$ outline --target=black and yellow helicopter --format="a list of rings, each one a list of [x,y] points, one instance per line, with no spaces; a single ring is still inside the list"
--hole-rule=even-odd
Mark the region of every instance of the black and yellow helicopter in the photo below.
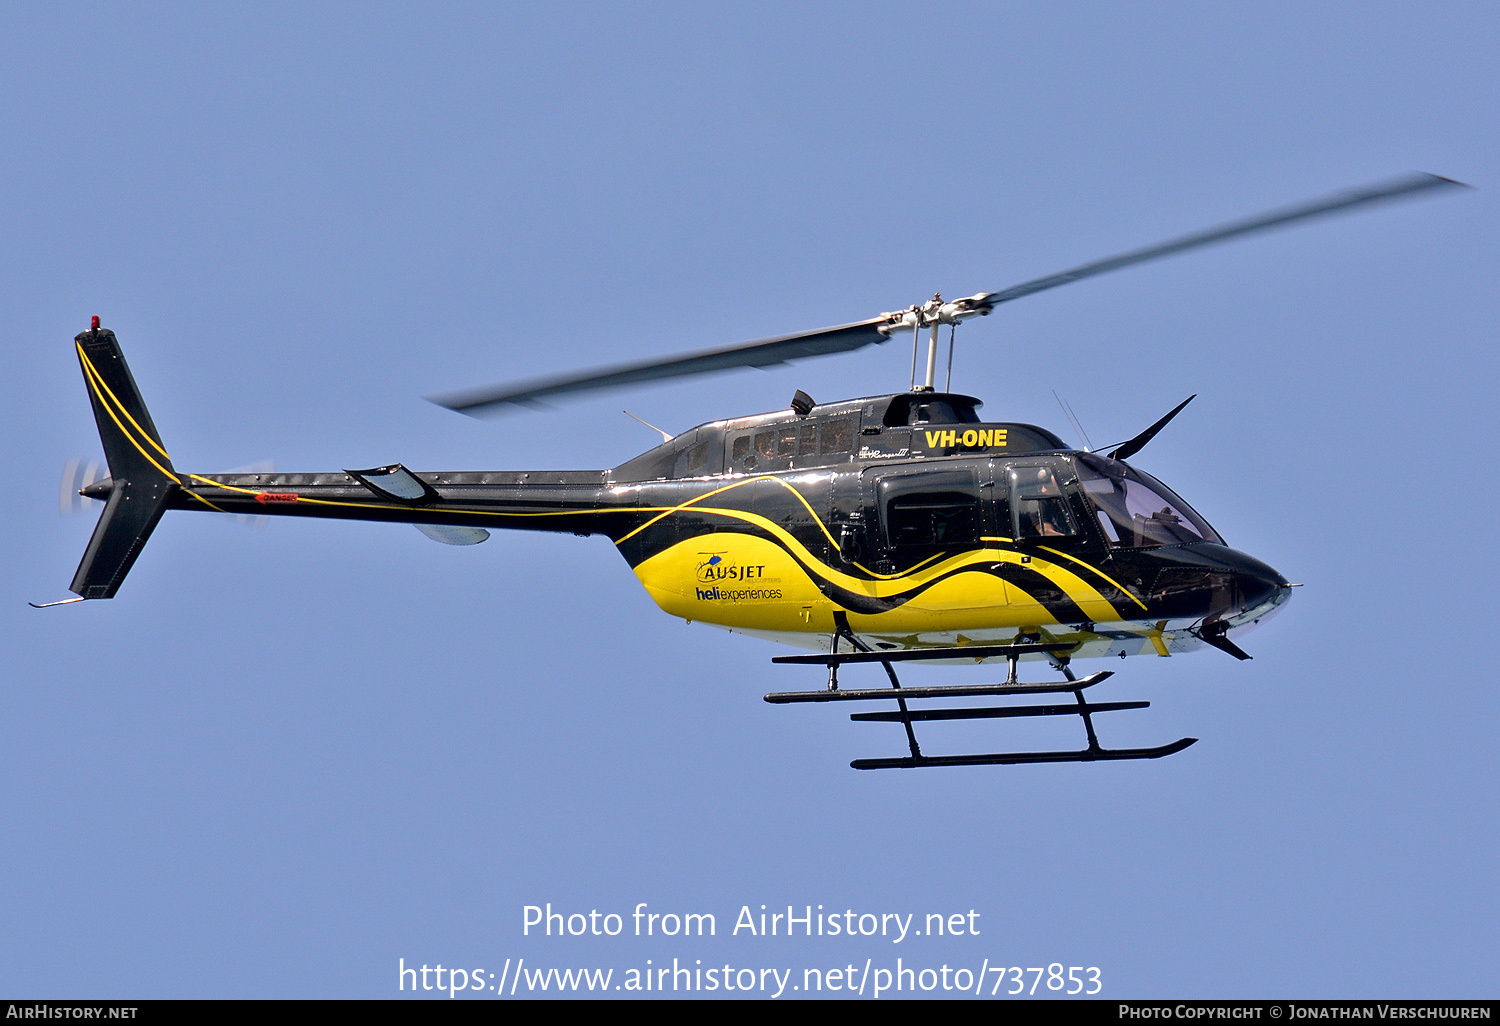
[[[978,398],[934,389],[942,325],[949,325],[949,378],[955,325],[1022,296],[1186,250],[1396,198],[1463,186],[1449,179],[1418,174],[1208,230],[993,292],[917,305],[855,323],[577,375],[434,397],[442,406],[473,414],[536,404],[564,394],[846,352],[912,334],[911,391],[819,404],[799,390],[786,410],[701,424],[608,471],[413,472],[401,465],[320,473],[196,474],[175,469],[111,331],[94,325],[74,339],[110,474],[80,491],[106,504],[70,587],[78,597],[42,606],[113,597],[166,510],[408,522],[438,542],[480,543],[492,527],[609,536],[658,605],[672,615],[808,649],[773,662],[827,666],[826,688],[765,695],[772,703],[895,700],[896,709],[852,714],[852,719],[903,724],[909,755],[852,761],[857,769],[1159,758],[1195,743],[1188,737],[1156,748],[1108,749],[1098,744],[1092,714],[1148,706],[1146,702],[1090,703],[1083,693],[1113,671],[1074,676],[1073,659],[1180,653],[1208,646],[1248,660],[1233,638],[1279,610],[1294,587],[1272,567],[1231,547],[1172,489],[1128,463],[1188,402],[1108,453],[1070,448],[1055,434],[1035,425],[982,420]],[[1079,714],[1088,738],[1081,750],[924,755],[914,733],[917,722]],[[996,684],[903,687],[894,666],[902,662],[968,663],[1006,660],[1008,679]],[[1071,693],[1062,704],[911,708],[917,700]],[[879,662],[891,688],[840,689],[841,666]],[[1019,660],[1047,660],[1064,679],[1034,684],[1017,680]],[[921,332],[929,331],[923,380],[917,384]]]

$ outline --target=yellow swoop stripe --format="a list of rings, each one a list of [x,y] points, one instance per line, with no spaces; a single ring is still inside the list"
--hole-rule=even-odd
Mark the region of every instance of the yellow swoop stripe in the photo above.
[[[103,381],[102,377],[85,354],[81,344],[75,343],[81,362],[86,366],[86,373],[92,373],[98,384],[114,403],[140,434],[143,438],[165,458],[170,461],[170,456],[132,417],[125,406],[118,399]],[[125,430],[121,425],[121,431]]]
[[[1093,566],[1066,553],[1044,546],[1039,547],[1085,567],[1113,585],[1138,605],[1143,611],[1148,609],[1145,603],[1141,602],[1134,594],[1118,582]]]
[[[163,474],[180,486],[181,480],[158,463],[141,445],[115,414],[112,405],[118,409],[150,445],[170,461],[169,456],[134,419],[123,405],[108,387],[97,370],[87,358],[80,345],[78,349],[86,380],[104,408],[121,432],[141,454],[145,458]],[[226,511],[194,492],[184,489],[187,493],[213,510],[220,512]]]
[[[468,509],[439,511],[473,515],[505,517],[550,517],[613,512],[651,512],[661,507],[650,507],[642,510],[620,509],[596,510],[570,510],[527,513]],[[328,506],[389,511],[407,508],[393,504],[363,503],[341,500],[318,499],[299,495],[297,502]],[[255,490],[238,486],[233,486],[195,474],[187,474],[186,476],[207,486],[253,496],[269,493],[270,489]],[[288,485],[287,489],[299,486]]]
[[[828,530],[821,518],[797,489],[782,479],[773,475],[759,475],[737,481],[699,496],[677,506],[665,509],[657,516],[621,538],[617,545],[627,540],[673,513],[680,512],[716,495],[747,485],[763,481],[771,481],[790,491],[805,508],[835,551],[842,552],[841,547]],[[883,580],[901,579],[905,574],[882,574],[855,562],[856,567],[875,578]],[[736,516],[736,512],[719,507],[697,507],[703,511],[729,516]],[[942,552],[908,570],[907,574],[941,557]]]
[[[200,495],[188,489],[184,488],[184,492],[218,512],[224,513],[228,512]],[[193,475],[187,475],[190,477]]]
[[[757,514],[711,507],[702,510],[753,524],[772,534],[807,565],[815,569],[824,579],[849,591],[881,598],[892,597],[964,566],[997,561],[1019,564],[1021,555],[1010,550],[987,549],[974,550],[929,566],[916,568],[900,576],[888,575],[885,580],[873,582],[854,578],[836,571],[818,559],[784,529],[768,519]],[[1123,619],[1110,602],[1090,584],[1064,567],[1043,560],[1026,564],[1059,587],[1082,611],[1097,622],[1109,622]],[[941,559],[945,554],[940,552],[933,560]]]
[[[139,443],[120,421],[103,395],[109,391],[98,376],[98,372],[83,357],[86,379],[100,401],[101,405],[120,430],[121,434],[154,466],[164,475],[177,484],[181,484],[180,479],[157,462]],[[79,354],[82,358],[81,346]],[[126,412],[127,420],[130,415]]]
[[[829,582],[850,591],[882,598],[892,597],[965,565],[999,561],[1019,564],[1020,555],[1011,550],[980,549],[945,559],[946,553],[939,553],[902,574],[876,575],[877,581],[862,580],[836,571],[814,555],[784,528],[763,516],[739,510],[697,506],[698,511],[734,519],[761,528],[781,541],[797,558]],[[796,494],[835,549],[839,548],[821,520],[798,490],[779,478],[764,476],[741,480],[673,507],[643,507],[523,513],[505,511],[465,510],[456,512],[502,517],[569,516],[583,514],[654,513],[659,514],[621,538],[621,543],[672,513],[683,511],[712,496],[761,480],[772,480]],[[1100,592],[1079,576],[1061,566],[1045,561],[1026,564],[1055,584],[1088,615],[1100,623],[1124,619]],[[297,501],[333,507],[391,510],[392,505],[299,497]],[[254,496],[262,491],[229,485],[191,474],[190,478],[206,485]],[[1092,570],[1086,562],[1073,560]]]

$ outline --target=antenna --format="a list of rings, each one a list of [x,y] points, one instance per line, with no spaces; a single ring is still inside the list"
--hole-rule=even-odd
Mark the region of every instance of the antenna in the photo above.
[[[1074,414],[1070,403],[1064,400],[1068,413],[1072,416],[1090,451],[1094,451],[1091,440],[1087,434],[1081,423],[1081,419]]]
[[[1054,389],[1052,393],[1065,414],[1079,436],[1085,443],[1087,452],[1095,451],[1090,440],[1071,407]]]
[[[662,429],[632,414],[627,410],[621,410],[625,415],[652,429],[662,435],[664,442],[668,442],[672,440],[673,436]]]

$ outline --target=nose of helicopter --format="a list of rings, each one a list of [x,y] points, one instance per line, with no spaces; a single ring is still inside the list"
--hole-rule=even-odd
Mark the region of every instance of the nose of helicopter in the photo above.
[[[1263,570],[1242,570],[1236,574],[1241,603],[1241,614],[1253,618],[1257,618],[1280,606],[1290,597],[1291,586],[1283,575],[1262,563]]]
[[[1243,552],[1232,550],[1233,558],[1226,561],[1231,563],[1236,584],[1236,608],[1231,611],[1233,618],[1242,622],[1258,620],[1280,607],[1290,596],[1292,586],[1283,575],[1267,564]]]
[[[1228,572],[1234,583],[1232,597],[1221,592],[1214,600],[1215,614],[1238,623],[1257,620],[1271,613],[1285,603],[1290,596],[1292,586],[1283,575],[1264,562],[1246,553],[1223,546],[1206,544],[1189,546],[1205,568],[1221,573]]]

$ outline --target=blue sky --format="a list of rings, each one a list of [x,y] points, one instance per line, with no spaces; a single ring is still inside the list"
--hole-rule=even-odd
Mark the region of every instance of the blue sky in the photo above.
[[[1488,610],[1494,573],[1497,192],[1496,11],[1486,4],[1055,5],[25,5],[1,14],[1,310],[14,362],[5,377],[5,710],[0,720],[0,990],[28,995],[397,997],[397,964],[641,967],[673,960],[800,969],[842,964],[1099,966],[1104,997],[1493,996],[1497,983],[1495,680]],[[1193,254],[1028,298],[960,330],[954,386],[984,397],[988,416],[1066,428],[1051,391],[1065,395],[1094,439],[1129,437],[1192,392],[1198,399],[1135,462],[1183,493],[1229,541],[1306,585],[1280,616],[1240,641],[1256,658],[1241,665],[1217,652],[1120,664],[1105,699],[1151,699],[1152,709],[1100,722],[1108,745],[1204,739],[1183,754],[1151,763],[854,773],[849,758],[901,752],[898,730],[850,723],[837,710],[770,708],[760,694],[818,682],[768,662],[775,647],[662,615],[605,539],[500,534],[471,550],[437,546],[406,526],[168,516],[115,600],[39,612],[24,603],[62,597],[94,519],[56,513],[63,462],[100,451],[69,340],[95,313],[116,330],[177,467],[208,473],[270,458],[287,471],[403,463],[420,470],[615,466],[654,442],[621,408],[674,432],[717,417],[782,408],[797,387],[822,400],[903,388],[910,354],[899,345],[789,368],[684,382],[481,423],[421,401],[431,392],[851,321],[925,299],[986,291],[1211,224],[1419,168],[1479,187]],[[766,905],[923,915],[977,910],[979,936],[886,940],[730,936],[738,911]],[[523,937],[524,906],[714,913],[719,935],[705,939]],[[932,729],[933,750],[1073,745],[1076,724]],[[988,671],[913,671],[914,682],[987,678]]]

